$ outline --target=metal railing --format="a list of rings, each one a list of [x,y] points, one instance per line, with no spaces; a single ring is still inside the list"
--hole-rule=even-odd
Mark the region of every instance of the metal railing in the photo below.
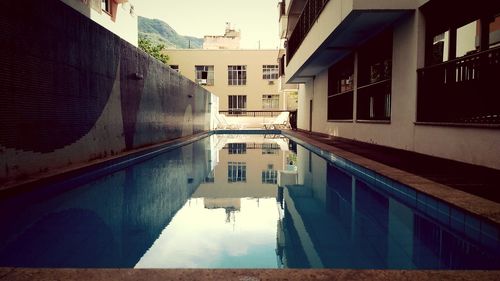
[[[288,110],[220,110],[219,113],[227,116],[242,117],[276,117],[283,112],[291,112]]]
[[[307,35],[314,23],[323,10],[324,7],[329,0],[308,0],[298,20],[296,25],[289,38],[287,42],[287,64],[289,63],[296,52]]]
[[[500,97],[498,85],[500,70],[500,47],[472,54],[439,64],[423,68],[418,70],[418,83],[417,122],[461,123],[466,124],[500,124]]]

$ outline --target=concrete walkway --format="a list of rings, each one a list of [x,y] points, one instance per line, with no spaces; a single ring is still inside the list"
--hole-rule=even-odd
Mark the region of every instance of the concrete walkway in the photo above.
[[[198,280],[218,281],[223,280],[246,281],[275,280],[324,280],[355,281],[359,280],[382,281],[402,280],[409,281],[420,281],[475,280],[490,281],[499,280],[500,276],[499,271],[424,271],[402,270],[355,270],[287,269],[274,270],[264,269],[151,269],[42,269],[0,268],[0,281],[6,280],[11,281],[53,280],[98,281],[120,280],[131,281]]]
[[[408,151],[336,137],[314,133],[299,131],[287,131],[302,139],[318,141],[332,147],[336,147],[398,169],[462,191],[493,201],[500,203],[500,170],[493,169],[435,157]]]

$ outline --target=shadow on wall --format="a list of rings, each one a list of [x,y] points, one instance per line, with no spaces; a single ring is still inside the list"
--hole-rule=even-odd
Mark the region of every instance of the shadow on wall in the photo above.
[[[203,131],[209,126],[208,111],[208,101],[210,93],[172,71],[166,66],[66,5],[60,1],[0,1],[0,25],[4,27],[0,36],[0,51],[2,55],[0,62],[0,107],[0,182],[76,163],[93,159]],[[187,108],[192,109],[191,128],[183,123]],[[116,95],[119,100],[116,107],[110,105]]]

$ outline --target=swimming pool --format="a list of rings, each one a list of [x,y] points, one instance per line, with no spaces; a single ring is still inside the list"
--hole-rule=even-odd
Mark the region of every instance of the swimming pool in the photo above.
[[[2,199],[0,205],[0,266],[39,267],[204,268],[362,268],[385,269],[500,269],[499,227],[414,190],[378,176],[370,171],[299,141],[295,142],[280,135],[212,135],[114,172],[75,186],[74,181],[56,184],[31,192]]]

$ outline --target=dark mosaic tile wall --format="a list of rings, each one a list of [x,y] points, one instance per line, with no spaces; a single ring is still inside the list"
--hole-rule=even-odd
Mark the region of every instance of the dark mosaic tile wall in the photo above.
[[[0,181],[51,169],[84,160],[88,160],[202,131],[208,128],[207,114],[209,93],[167,67],[74,10],[57,0],[37,1],[0,1],[0,166]],[[109,105],[113,93],[118,93],[120,101],[119,109]],[[93,144],[92,140],[110,138],[106,148],[100,148],[98,143]],[[75,143],[84,141],[86,149],[72,149]],[[46,163],[47,155],[57,152],[57,156],[51,158],[50,163]],[[114,128],[114,135],[108,136],[105,128]],[[95,124],[99,121],[102,125],[98,131]],[[26,159],[34,160],[25,167]]]

